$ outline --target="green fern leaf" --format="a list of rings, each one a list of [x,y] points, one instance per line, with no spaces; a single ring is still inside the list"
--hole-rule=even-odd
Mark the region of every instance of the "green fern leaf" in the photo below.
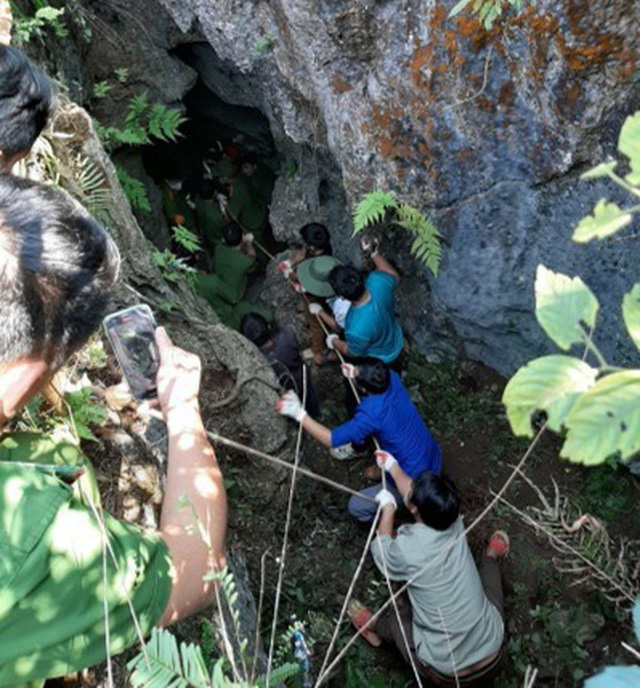
[[[151,108],[148,125],[149,131],[154,137],[164,141],[175,141],[180,136],[179,127],[187,120],[178,109],[168,108],[163,105],[157,104]]]
[[[397,210],[397,224],[416,235],[411,247],[411,253],[418,259],[425,264],[432,273],[437,276],[442,254],[442,249],[440,241],[441,236],[437,228],[418,209],[406,204],[401,204]]]
[[[354,214],[354,235],[366,228],[370,226],[378,223],[384,219],[386,212],[390,209],[396,209],[398,205],[394,192],[389,192],[376,191],[364,195],[356,207]]]
[[[121,167],[117,165],[116,170],[118,179],[123,190],[132,208],[139,210],[146,213],[151,213],[151,206],[145,185],[139,180],[132,177]]]
[[[169,631],[154,628],[150,639],[145,646],[146,653],[140,653],[128,664],[128,668],[132,671],[131,682],[134,688],[211,688],[212,684],[200,648],[194,645],[182,643],[179,648],[175,638]]]
[[[125,120],[125,124],[135,123],[139,123],[142,116],[149,106],[148,93],[149,92],[145,91],[136,96],[131,100],[127,109],[127,115]]]
[[[281,684],[297,675],[299,673],[300,669],[299,665],[294,663],[287,663],[275,669],[270,675],[269,684],[272,686],[276,686]],[[259,688],[266,686],[266,674],[265,676],[261,676],[257,679],[256,684]]]
[[[175,241],[190,253],[196,253],[203,250],[198,236],[193,232],[187,228],[181,225],[173,226],[172,230]]]
[[[110,191],[106,185],[106,181],[103,173],[101,169],[85,156],[79,155],[74,159],[75,181],[77,186],[75,194],[91,214],[98,217],[104,213],[110,206],[111,202],[111,196]]]

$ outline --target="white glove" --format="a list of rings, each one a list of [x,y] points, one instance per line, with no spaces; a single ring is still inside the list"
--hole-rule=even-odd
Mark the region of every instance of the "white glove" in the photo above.
[[[357,369],[355,365],[348,363],[342,363],[341,366],[341,371],[343,376],[348,379],[355,379],[357,375]]]
[[[375,453],[376,462],[379,468],[380,468],[388,473],[390,473],[394,465],[397,465],[397,461],[393,455],[383,450],[376,450]]]
[[[323,309],[321,305],[317,303],[309,303],[308,305],[308,309],[310,313],[310,314],[318,316],[322,311]]]
[[[251,243],[253,242],[255,238],[253,233],[245,233],[244,238],[245,241],[249,243]]]
[[[277,403],[277,409],[280,414],[291,418],[300,424],[307,414],[297,394],[293,391],[287,391],[280,399]]]
[[[335,342],[340,339],[338,334],[329,334],[326,338],[325,343],[328,349],[332,351],[335,351]]]
[[[394,510],[397,508],[397,503],[395,497],[389,490],[383,489],[376,494],[375,499],[379,506],[383,509],[388,506],[392,506]]]
[[[361,240],[361,246],[364,253],[373,256],[377,255],[378,251],[378,240],[373,237],[364,236]]]
[[[294,270],[293,266],[292,261],[288,260],[284,260],[279,263],[277,267],[278,271],[282,274],[285,279],[289,279],[289,277],[293,274]]]
[[[306,289],[298,282],[293,282],[293,286],[295,291],[299,293],[306,293]]]

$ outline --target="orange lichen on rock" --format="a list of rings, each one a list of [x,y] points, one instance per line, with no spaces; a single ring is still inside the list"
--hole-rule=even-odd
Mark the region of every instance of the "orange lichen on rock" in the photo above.
[[[333,77],[332,84],[335,93],[345,93],[353,90],[354,86],[346,81],[341,74],[337,74]]]

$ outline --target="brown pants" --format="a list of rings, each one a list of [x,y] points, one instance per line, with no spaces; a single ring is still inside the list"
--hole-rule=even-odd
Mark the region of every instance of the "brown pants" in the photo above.
[[[316,316],[306,310],[306,321],[309,329],[310,347],[314,355],[322,354],[326,350],[325,341],[325,333]],[[310,295],[306,295],[310,303],[317,303],[324,306],[324,299]]]
[[[412,632],[412,611],[408,597],[404,594],[397,598],[397,603],[400,620],[410,648],[411,655],[420,674],[431,681],[434,686],[456,686],[454,677],[445,676],[422,663],[416,655]],[[480,562],[479,573],[484,591],[488,599],[498,610],[502,617],[504,603],[501,572],[499,563],[496,559],[485,555]],[[409,655],[395,611],[392,605],[381,615],[376,627],[376,633],[383,641],[396,646],[407,663],[412,663]],[[476,672],[458,679],[460,685],[469,685],[480,679],[487,680],[500,663],[500,656],[496,660]]]

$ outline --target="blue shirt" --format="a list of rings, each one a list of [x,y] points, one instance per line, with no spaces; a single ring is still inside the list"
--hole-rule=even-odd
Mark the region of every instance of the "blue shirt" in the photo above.
[[[402,331],[396,320],[395,313],[395,290],[398,284],[397,279],[385,272],[375,271],[366,276],[365,286],[370,295],[370,301],[360,306],[352,306],[347,313],[344,330],[349,353],[354,356],[369,356],[377,358],[387,363],[393,362],[401,353],[403,346],[403,338]]]
[[[425,470],[440,473],[442,465],[441,456],[441,449],[430,433],[397,374],[391,370],[389,388],[382,394],[365,396],[357,407],[354,418],[331,431],[332,448],[349,443],[361,443],[370,435],[375,435],[382,449],[392,454],[397,460],[401,468],[412,479]]]

